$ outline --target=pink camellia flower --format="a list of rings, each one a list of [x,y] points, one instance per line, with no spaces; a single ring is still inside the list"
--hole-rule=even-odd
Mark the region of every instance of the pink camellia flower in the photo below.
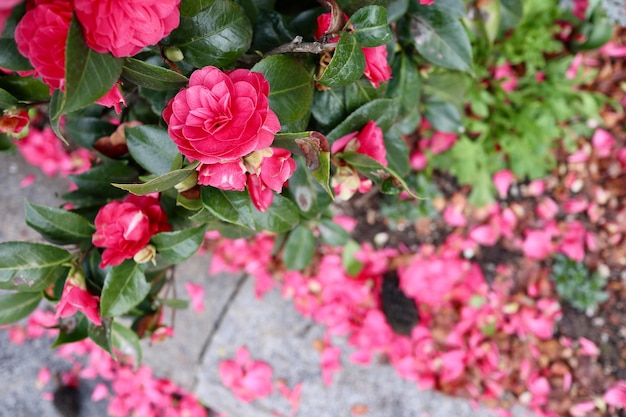
[[[386,150],[383,139],[383,131],[376,125],[375,121],[370,121],[364,126],[360,132],[353,132],[336,140],[332,145],[331,150],[332,154],[344,151],[354,152],[366,155],[374,159],[384,166],[387,166],[386,154]]]
[[[265,397],[271,394],[273,390],[272,377],[273,372],[271,367],[265,362],[252,360],[249,352],[246,347],[241,347],[237,350],[235,359],[222,361],[219,365],[219,374],[225,386],[231,389],[234,395],[240,400],[246,402],[250,402],[256,399]]]
[[[85,278],[81,271],[73,271],[66,280],[61,299],[57,305],[56,310],[55,318],[64,318],[74,315],[77,311],[81,311],[90,321],[97,325],[101,325],[101,320],[99,310],[99,297],[92,295],[87,291]]]
[[[370,81],[375,88],[379,87],[380,83],[389,80],[392,76],[391,68],[387,60],[387,50],[385,45],[380,45],[380,46],[369,48],[361,48],[365,57],[366,65],[364,72],[365,77]],[[331,13],[325,13],[317,17],[317,26],[314,32],[314,39],[321,39],[330,25],[332,17]],[[331,41],[338,41],[338,37],[330,40]]]
[[[25,109],[14,109],[10,110],[5,110],[0,119],[0,133],[5,133],[11,135],[17,135],[21,133],[28,124],[30,120],[28,113]]]
[[[72,17],[72,3],[68,0],[49,1],[43,0],[34,0],[34,7],[27,11],[16,27],[15,34],[15,39],[19,52],[29,60],[34,68],[32,75],[39,77],[53,90],[58,89],[65,90],[65,72],[66,42]],[[110,91],[103,97],[95,102],[108,107],[114,106],[119,114],[120,104],[124,102],[118,86],[114,85]]]
[[[621,408],[626,408],[626,381],[620,380],[615,385],[605,392],[603,398],[607,404],[613,406]]]
[[[420,4],[423,5],[429,5],[433,4],[435,0],[420,0]]]
[[[162,115],[168,125],[168,131],[181,153],[193,161],[198,160],[203,164],[211,164],[235,161],[257,150],[269,147],[280,128],[280,123],[276,115],[269,107],[269,84],[262,74],[243,69],[237,69],[226,73],[215,67],[207,66],[193,73],[190,78],[189,87],[181,90],[169,103]]]
[[[267,211],[273,200],[273,191],[281,194],[283,185],[291,176],[296,168],[296,164],[289,151],[278,148],[269,148],[271,154],[262,158],[261,162],[256,169],[254,166],[249,166],[250,172],[248,176],[247,186],[253,203],[259,211]]]
[[[198,184],[211,186],[225,190],[231,190],[244,191],[247,179],[246,174],[246,169],[241,158],[235,160],[222,163],[204,164],[200,164],[198,171]]]
[[[178,7],[181,0],[74,0],[73,5],[78,19],[82,26],[86,42],[89,47],[100,53],[110,52],[116,57],[125,57],[135,55],[146,46],[155,44],[179,25],[180,16]]]
[[[381,82],[384,82],[392,78],[392,71],[387,59],[387,50],[386,45],[380,45],[380,46],[369,48],[362,48],[365,58],[366,63],[364,73],[365,76],[375,88],[379,87]]]
[[[156,197],[129,195],[122,201],[113,201],[102,207],[95,218],[96,231],[92,237],[92,241],[95,246],[104,248],[100,267],[103,268],[109,265],[114,266],[121,264],[125,259],[130,259],[147,246],[152,236],[157,233],[172,230],[167,221],[167,217]]]

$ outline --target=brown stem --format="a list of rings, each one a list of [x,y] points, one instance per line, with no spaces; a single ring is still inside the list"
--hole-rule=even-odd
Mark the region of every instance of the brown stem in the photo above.
[[[267,53],[266,56],[294,52],[320,54],[326,51],[331,51],[336,48],[337,42],[324,43],[320,42],[302,42],[303,38],[300,36],[296,36],[291,42],[277,47]]]

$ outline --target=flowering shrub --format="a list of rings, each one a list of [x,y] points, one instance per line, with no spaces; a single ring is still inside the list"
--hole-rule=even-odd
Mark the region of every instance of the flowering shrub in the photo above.
[[[356,351],[351,358],[358,363],[369,363],[374,354],[384,354],[401,375],[423,386],[491,401],[507,390],[507,369],[516,369],[529,389],[517,397],[537,410],[546,411],[552,386],[548,370],[532,362],[561,313],[559,303],[541,291],[550,281],[539,278],[520,291],[510,289],[511,273],[503,267],[491,272],[497,282],[490,286],[483,271],[465,255],[504,242],[529,261],[547,262],[558,253],[578,263],[598,247],[587,227],[600,223],[602,204],[564,195],[558,203],[546,195],[533,210],[533,222],[526,220],[520,207],[486,203],[520,197],[516,183],[528,182],[527,195],[540,196],[547,185],[539,179],[555,167],[558,152],[569,152],[568,165],[620,155],[611,173],[626,167],[626,154],[598,116],[600,107],[617,102],[582,88],[588,66],[582,51],[597,49],[611,38],[609,19],[599,2],[574,1],[569,9],[541,0],[472,2],[456,0],[366,1],[320,0],[318,9],[297,3],[287,10],[273,2],[199,1],[38,0],[0,5],[0,111],[0,150],[16,149],[48,175],[68,175],[73,184],[61,209],[25,202],[26,222],[49,243],[0,242],[0,289],[11,292],[0,299],[1,325],[28,317],[43,298],[56,304],[56,319],[73,316],[87,324],[58,335],[57,346],[89,338],[113,355],[122,346],[138,349],[139,336],[166,337],[173,331],[159,322],[164,308],[175,303],[163,289],[164,278],[199,249],[206,239],[234,238],[216,245],[212,270],[243,270],[255,276],[258,296],[269,290],[279,277],[283,294],[293,299],[298,311],[329,327],[320,348],[325,382],[341,365],[331,337],[344,334]],[[407,245],[403,240],[381,250],[351,234],[353,222],[334,215],[340,200],[345,213],[376,194],[398,230],[406,219],[440,211],[444,228],[459,228],[439,245]],[[271,369],[243,349],[219,368],[223,380],[241,400],[248,401],[270,394]],[[399,335],[387,322],[381,297],[385,273],[397,278],[397,289],[420,316],[411,330]],[[434,174],[443,171],[472,190],[468,198],[460,192],[443,201],[434,186]],[[499,357],[509,337],[524,340],[523,354],[515,364]],[[623,237],[623,211],[604,226],[617,246]],[[564,188],[574,193],[579,180],[574,169],[563,177]],[[624,390],[618,384],[605,402],[617,406]],[[195,309],[201,310],[198,288],[188,287]],[[585,213],[589,221],[562,221],[562,215],[574,216]],[[620,46],[606,44],[611,56],[624,56]],[[572,381],[570,372],[558,375],[564,388]],[[132,331],[120,323],[123,316],[133,319]],[[123,415],[130,407],[116,403],[116,414]],[[599,202],[609,193],[595,190]],[[431,331],[436,322],[446,334]],[[579,143],[593,135],[587,148]],[[285,387],[284,396],[298,397]]]

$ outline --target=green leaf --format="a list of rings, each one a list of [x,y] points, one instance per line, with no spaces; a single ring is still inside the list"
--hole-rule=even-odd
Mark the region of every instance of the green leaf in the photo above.
[[[361,250],[360,246],[355,240],[350,239],[344,247],[342,254],[342,264],[346,272],[351,276],[355,276],[359,274],[364,266],[364,265],[354,257],[356,253]]]
[[[161,67],[133,58],[125,58],[122,70],[122,76],[127,80],[137,85],[156,90],[177,90],[185,86],[190,81],[187,77],[174,71]]]
[[[331,144],[336,140],[346,135],[356,131],[360,131],[368,122],[372,120],[385,132],[390,128],[397,116],[399,105],[395,100],[389,99],[376,99],[360,107],[350,115],[327,135],[327,139]]]
[[[338,0],[337,2],[341,10],[342,10],[349,15],[356,13],[359,9],[364,7],[368,5],[376,5],[385,7],[389,4],[389,0]]]
[[[87,46],[83,37],[81,27],[75,17],[71,23],[67,40],[65,64],[66,68],[65,79],[65,91],[62,95],[59,108],[55,109],[55,113],[51,113],[51,119],[57,119],[62,115],[80,109],[103,97],[119,79],[122,69],[122,60],[114,58],[111,54],[99,54]]]
[[[12,95],[4,89],[0,88],[0,109],[5,109],[13,107],[17,104],[18,104],[18,100]]]
[[[135,370],[141,365],[142,359],[142,350],[139,338],[135,332],[129,328],[117,322],[113,322],[111,328],[111,343],[114,348],[126,355],[131,355],[133,359],[133,366]]]
[[[396,130],[394,125],[394,128],[390,129],[384,137],[384,142],[387,153],[387,159],[389,168],[396,172],[399,176],[403,177],[408,174],[410,170],[409,159],[410,152],[407,143],[401,134]]]
[[[86,148],[92,148],[94,143],[101,137],[105,136],[109,136],[115,131],[117,126],[99,118],[93,117],[66,117],[65,122],[65,129],[68,136],[79,145]]]
[[[317,241],[312,231],[303,225],[299,225],[290,233],[285,244],[283,255],[283,260],[287,270],[301,270],[309,265],[314,255]]]
[[[131,155],[143,168],[152,173],[157,175],[161,175],[169,172],[175,157],[179,154],[177,146],[170,137],[166,129],[161,128],[154,126],[143,125],[130,128],[125,128],[127,145]]]
[[[136,180],[137,176],[137,172],[131,167],[122,162],[110,162],[105,164],[99,165],[83,173],[75,175],[70,175],[69,178],[78,186],[80,191],[99,197],[118,198],[125,196],[125,192],[111,185],[113,183],[127,183]]]
[[[420,100],[421,90],[421,79],[416,64],[413,60],[410,55],[403,53],[398,53],[395,57],[391,66],[392,70],[393,76],[389,83],[387,91],[387,97],[396,99],[400,105],[400,113],[405,114],[417,107]]]
[[[122,264],[112,267],[107,273],[102,291],[100,307],[102,316],[107,317],[119,316],[124,314],[143,301],[150,291],[150,284],[146,282],[145,273],[145,265],[136,264],[133,260],[126,260]]]
[[[350,29],[355,37],[358,44],[362,47],[375,47],[389,43],[393,38],[393,34],[387,22],[387,12],[384,7],[376,6],[366,6],[356,11],[350,18],[346,26]]]
[[[174,186],[183,181],[191,174],[193,170],[197,167],[198,163],[197,162],[184,168],[172,171],[154,178],[147,182],[142,184],[131,184],[113,183],[112,186],[128,191],[136,195],[144,195],[156,192],[161,192],[174,187]]]
[[[523,4],[521,0],[499,0],[500,2],[501,19],[500,20],[500,33],[506,32],[506,31],[515,27],[520,23],[523,17],[524,12],[523,8]]]
[[[111,334],[111,330],[113,319],[109,318],[103,317],[101,326],[97,326],[90,322],[88,324],[88,334],[89,338],[106,351],[115,359],[117,359],[114,351],[112,347]]]
[[[95,232],[95,227],[85,218],[77,214],[61,209],[33,204],[26,200],[25,203],[25,219],[27,224],[42,235],[45,239],[53,243],[64,245],[69,244],[76,244],[85,241],[91,241],[92,234]]]
[[[253,67],[252,71],[262,73],[268,81],[270,85],[270,90],[269,99],[270,107],[277,115],[282,125],[291,123],[305,116],[309,110],[313,96],[313,80],[312,76],[307,69],[294,58],[283,55],[272,55],[262,60]]]
[[[88,337],[89,333],[89,321],[82,313],[78,313],[73,316],[68,318],[67,320],[76,320],[74,323],[74,327],[68,331],[64,331],[62,327],[57,338],[51,347],[55,348],[62,345],[76,342],[84,339]]]
[[[252,49],[264,52],[268,51],[274,48],[289,42],[293,40],[296,34],[291,31],[287,22],[288,17],[282,14],[272,10],[262,10],[255,17],[248,14],[250,20],[254,25]]]
[[[219,219],[226,222],[235,224],[246,227],[253,230],[255,229],[253,214],[253,209],[249,196],[246,192],[234,191],[226,191],[211,187],[202,187],[201,194],[202,203],[209,212]]]
[[[5,90],[20,101],[25,103],[42,101],[46,101],[50,99],[50,90],[48,86],[36,78],[5,75],[5,76],[0,77],[0,88]]]
[[[27,316],[35,310],[42,298],[42,294],[39,292],[29,292],[27,293],[18,293],[0,294],[0,325],[4,325],[13,323]]]
[[[1,242],[0,247],[0,289],[16,290],[23,292],[37,292],[43,290],[56,281],[66,277],[70,268],[68,264],[73,256],[66,250],[56,247],[38,243],[22,242]]]
[[[186,62],[196,67],[211,65],[218,67],[223,67],[233,62],[249,48],[252,40],[252,28],[241,6],[230,0],[215,0],[203,2],[206,6],[194,16],[189,18],[185,17],[181,18],[179,27],[175,30],[163,42],[168,45],[178,46],[184,54]]]
[[[14,71],[27,70],[33,69],[28,59],[21,55],[19,52],[14,38],[15,28],[18,23],[24,15],[26,7],[26,2],[22,2],[12,8],[11,14],[5,22],[4,29],[0,38],[0,52],[0,68]]]
[[[326,244],[333,246],[343,246],[347,244],[350,239],[350,235],[343,227],[336,223],[328,219],[324,219],[319,222],[318,228],[322,241]]]
[[[472,72],[472,52],[470,42],[464,27],[458,19],[433,6],[418,6],[418,14],[412,16],[410,25],[414,46],[425,59],[435,64],[449,69]]]
[[[322,85],[331,88],[345,86],[361,78],[365,69],[365,58],[361,48],[353,34],[342,32],[339,41],[332,58],[328,66],[317,81]]]
[[[252,214],[254,221],[256,230],[259,231],[265,230],[276,233],[284,233],[290,230],[299,223],[300,217],[296,205],[290,200],[279,194],[274,195],[273,201],[267,211],[261,212],[252,207]]]
[[[408,194],[415,198],[419,198],[408,185],[403,178],[390,168],[382,165],[372,158],[366,155],[352,152],[346,152],[335,155],[336,156],[355,168],[360,173],[371,179],[375,184],[382,185],[390,180],[399,187],[403,188]],[[392,191],[383,187],[382,192]]]
[[[457,107],[451,103],[436,101],[426,101],[424,108],[424,116],[436,130],[445,132],[458,133],[460,128],[462,127],[462,115]]]
[[[15,147],[15,146],[12,139],[7,136],[6,134],[1,134],[0,132],[0,152],[13,151],[14,151]]]
[[[300,211],[305,217],[312,218],[318,217],[319,213],[326,209],[328,205],[332,202],[333,195],[329,188],[323,188],[320,182],[316,179],[305,165],[304,159],[296,156],[297,168],[289,180],[289,187],[287,191],[290,195],[292,200],[296,203]]]
[[[212,2],[209,0],[182,0],[180,4],[180,13],[182,17],[193,17],[203,9],[209,6]]]
[[[203,241],[206,229],[206,224],[196,227],[173,232],[165,232],[154,235],[151,240],[156,247],[159,255],[167,262],[173,264],[177,264],[182,262],[195,254]]]

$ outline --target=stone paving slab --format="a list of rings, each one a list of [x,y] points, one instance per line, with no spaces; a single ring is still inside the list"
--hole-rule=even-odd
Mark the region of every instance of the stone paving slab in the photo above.
[[[490,410],[473,408],[469,402],[429,391],[418,391],[414,384],[399,378],[391,367],[380,365],[365,367],[350,364],[347,359],[343,361],[344,369],[335,375],[333,385],[327,388],[322,381],[318,355],[313,347],[313,341],[323,335],[323,329],[295,311],[290,301],[283,299],[277,291],[269,292],[262,301],[254,298],[253,279],[235,275],[208,276],[209,255],[201,255],[193,258],[177,268],[177,293],[180,298],[187,298],[183,283],[188,280],[205,286],[205,311],[199,314],[189,310],[176,312],[174,339],[152,346],[144,342],[144,363],[152,367],[158,376],[166,377],[197,394],[200,400],[208,406],[231,417],[275,417],[273,411],[288,413],[289,404],[277,394],[266,399],[249,404],[240,403],[220,382],[217,370],[219,361],[233,357],[238,346],[247,345],[254,359],[266,361],[274,368],[274,377],[284,379],[290,387],[302,382],[303,388],[299,417],[349,417],[353,406],[367,406],[369,417],[421,417],[424,412],[433,417],[486,417],[495,415]],[[34,384],[40,366],[62,367],[49,348],[51,341],[35,340],[21,346],[9,345],[5,332],[0,332],[0,417],[51,417],[56,415],[50,403],[42,399]],[[42,240],[24,222],[23,198],[38,204],[56,205],[61,202],[54,195],[67,191],[67,180],[47,178],[17,156],[0,153],[0,184],[4,184],[0,204],[0,242],[11,240]],[[106,416],[104,402],[90,405],[87,383],[83,395],[88,408],[82,417]],[[18,184],[27,173],[37,173],[37,180],[30,186],[21,190]],[[527,416],[521,408],[515,412],[517,416]]]

